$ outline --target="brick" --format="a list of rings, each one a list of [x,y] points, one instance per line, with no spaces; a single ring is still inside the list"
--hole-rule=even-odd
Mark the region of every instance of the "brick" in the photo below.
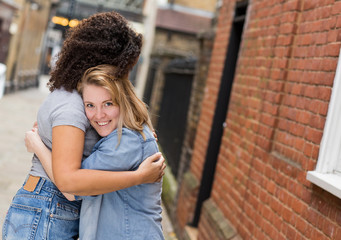
[[[310,115],[309,120],[309,126],[311,126],[313,128],[320,129],[318,130],[323,130],[324,126],[324,121],[325,123],[324,119],[320,118],[322,117],[318,115]]]
[[[326,44],[328,40],[329,36],[330,35],[326,32],[323,32],[315,34],[315,44],[322,45],[322,44]]]
[[[327,0],[323,1],[317,0],[311,0],[307,2],[305,2],[303,10],[307,10],[317,8],[323,6],[325,6],[333,4],[335,2],[332,0]]]
[[[313,148],[313,144],[312,144],[308,142],[306,142],[304,146],[304,149],[303,150],[305,155],[309,157],[312,155]]]
[[[312,229],[311,238],[309,239],[314,240],[324,240],[328,238],[324,235],[324,234],[319,231],[315,229]]]
[[[322,229],[323,233],[327,235],[330,239],[334,239],[336,232],[338,228],[335,224],[327,220],[326,220],[323,225]]]
[[[330,30],[328,33],[328,37],[327,39],[328,43],[335,43],[339,41],[340,40],[339,35],[340,31],[338,30]]]
[[[287,34],[294,33],[296,30],[296,25],[293,23],[284,23],[286,24],[282,24],[279,29],[279,33],[282,34]]]
[[[296,223],[296,227],[298,231],[304,235],[305,235],[307,230],[309,227],[308,223],[303,219],[299,217],[298,219],[297,217]],[[308,237],[307,235],[306,237]]]
[[[307,221],[311,223],[311,224],[316,226],[318,221],[319,215],[315,210],[311,209],[306,209],[308,210],[307,214],[306,218],[307,216]]]
[[[301,215],[307,208],[306,204],[303,203],[300,199],[296,198],[294,199],[293,200],[292,204],[292,208],[297,214]]]
[[[287,228],[286,237],[289,239],[296,239],[297,237],[297,233],[296,229],[291,226],[288,225]]]
[[[335,233],[335,238],[333,239],[341,239],[341,228],[338,228],[336,234]]]
[[[271,224],[272,223],[266,222],[264,222],[263,227],[264,231],[269,237],[269,239],[275,239],[278,233],[278,230],[274,228]]]
[[[309,127],[307,127],[306,130],[306,136],[305,134],[306,139],[316,144],[319,144],[321,140],[322,136],[322,131],[316,130]]]
[[[340,44],[341,43],[333,43],[335,42],[331,43],[325,46],[324,49],[325,56],[330,57],[337,57],[339,56]]]
[[[335,71],[336,69],[337,63],[337,59],[325,59],[322,64],[322,70],[325,71]],[[330,98],[326,99],[329,100],[329,99]]]
[[[307,124],[309,123],[312,116],[313,115],[309,112],[304,111],[300,112],[299,112],[297,117],[297,121],[303,124]]]

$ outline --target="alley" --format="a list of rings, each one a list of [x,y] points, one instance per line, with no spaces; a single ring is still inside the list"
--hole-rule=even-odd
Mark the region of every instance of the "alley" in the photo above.
[[[30,129],[36,118],[37,111],[40,105],[46,96],[46,94],[41,92],[37,89],[28,89],[30,90],[20,91],[14,94],[5,95],[0,101],[0,116],[1,120],[0,129],[0,206],[0,223],[3,224],[4,218],[7,210],[12,198],[23,182],[30,168],[32,154],[27,152],[24,143],[24,135],[26,131]]]
[[[24,143],[24,133],[31,128],[34,121],[39,107],[47,95],[48,94],[35,88],[26,90],[20,91],[13,94],[8,94],[0,99],[0,116],[1,120],[0,129],[0,225],[3,225],[5,215],[12,198],[20,187],[30,169],[32,154],[27,152]],[[164,211],[163,220],[163,227],[166,240],[175,239],[173,229],[167,216]]]

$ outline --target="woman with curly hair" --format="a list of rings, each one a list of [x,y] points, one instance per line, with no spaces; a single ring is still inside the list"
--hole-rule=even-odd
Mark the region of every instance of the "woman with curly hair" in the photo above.
[[[18,191],[13,199],[5,219],[2,235],[3,240],[14,239],[77,239],[79,227],[80,201],[69,201],[62,192],[83,196],[95,195],[107,193],[144,183],[151,183],[160,181],[165,167],[163,159],[158,161],[162,154],[155,154],[144,161],[136,171],[116,172],[85,169],[81,169],[82,159],[89,156],[93,147],[100,137],[91,126],[85,114],[83,102],[76,89],[86,69],[102,64],[107,64],[117,66],[116,77],[126,76],[136,62],[140,53],[142,44],[142,36],[131,29],[124,18],[115,12],[96,14],[83,21],[70,31],[64,43],[55,67],[52,71],[49,86],[51,92],[38,111],[37,121],[40,137],[50,151],[44,152],[52,158],[52,165],[45,161],[40,162],[35,154],[32,160],[32,168],[22,187]],[[64,194],[70,199],[70,195]]]
[[[133,170],[147,157],[158,152],[158,146],[151,130],[152,126],[146,105],[137,97],[127,75],[120,78],[115,77],[117,69],[115,66],[104,64],[88,69],[85,73],[79,86],[78,90],[82,96],[85,108],[86,115],[93,127],[102,138],[95,146],[90,156],[82,162],[82,169],[96,169],[121,171]],[[80,239],[84,240],[109,239],[121,240],[132,239],[164,239],[161,224],[161,182],[147,184],[143,184],[112,192],[95,196],[83,196],[80,220]],[[49,151],[44,145],[35,130],[28,134],[29,142],[28,147],[37,154],[41,161],[51,161],[51,159],[46,159],[44,153]]]

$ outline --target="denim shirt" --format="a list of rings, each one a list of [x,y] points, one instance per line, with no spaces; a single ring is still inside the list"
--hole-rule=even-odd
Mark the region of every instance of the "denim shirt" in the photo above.
[[[162,182],[157,183],[144,184],[113,192],[101,195],[83,197],[80,219],[80,240],[108,239],[123,240],[141,240],[139,239],[157,240],[164,239],[161,224],[162,217],[161,198]],[[132,171],[136,170],[143,160],[150,156],[158,151],[157,143],[152,133],[148,127],[145,127],[143,131],[146,137],[146,141],[139,132],[123,128],[120,144],[118,145],[118,135],[116,130],[106,137],[102,138],[94,147],[92,154],[82,162],[82,168],[87,169],[107,170],[124,171],[128,170]]]

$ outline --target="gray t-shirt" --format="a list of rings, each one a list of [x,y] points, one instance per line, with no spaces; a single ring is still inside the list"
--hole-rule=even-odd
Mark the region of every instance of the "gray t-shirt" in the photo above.
[[[84,146],[83,159],[90,155],[92,149],[95,144],[100,138],[96,131],[91,126],[85,114],[83,102],[81,97],[77,91],[69,92],[62,89],[58,89],[50,93],[39,109],[37,118],[39,135],[46,146],[51,150],[52,148],[52,127],[63,125],[73,126],[78,128],[85,132],[85,142]],[[30,173],[31,175],[43,177],[49,179],[39,160],[35,154],[32,159],[32,167]]]

